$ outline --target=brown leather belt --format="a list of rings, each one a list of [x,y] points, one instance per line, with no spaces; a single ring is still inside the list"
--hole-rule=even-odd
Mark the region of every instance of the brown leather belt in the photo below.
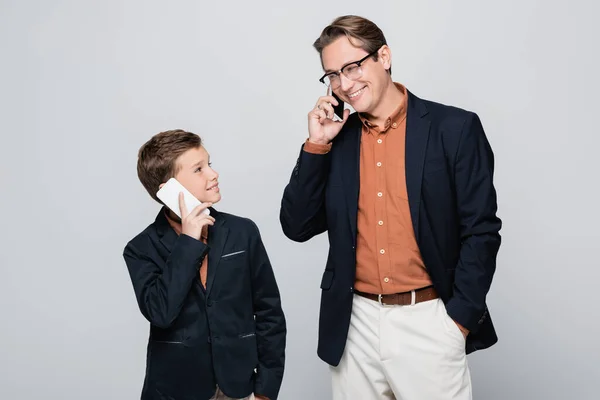
[[[354,290],[356,294],[371,300],[378,302],[383,305],[412,305],[412,293],[411,291],[399,293],[379,295],[375,294],[366,293]],[[437,292],[433,286],[430,286],[421,288],[414,291],[414,304],[435,299],[439,297]]]

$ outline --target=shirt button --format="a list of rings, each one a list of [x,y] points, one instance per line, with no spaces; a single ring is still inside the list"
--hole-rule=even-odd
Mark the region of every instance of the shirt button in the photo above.
[[[385,252],[384,248],[383,250],[382,248],[380,251],[381,254],[384,254]]]
[[[383,225],[383,221],[379,221],[378,223],[381,227]]]
[[[377,142],[377,143],[381,144],[383,142],[382,139],[378,139]]]
[[[388,283],[389,282],[389,278],[387,277],[385,277],[384,280],[385,283]]]
[[[377,165],[379,167],[381,167],[382,163],[381,162],[377,162],[376,166]]]
[[[378,197],[382,197],[383,193],[382,195],[382,192],[378,192],[377,195]]]
[[[398,127],[397,126],[397,123],[393,123],[392,126],[394,128]]]

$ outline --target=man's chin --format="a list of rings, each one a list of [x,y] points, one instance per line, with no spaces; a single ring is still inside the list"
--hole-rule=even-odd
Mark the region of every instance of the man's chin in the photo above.
[[[359,113],[364,114],[369,112],[369,106],[368,102],[362,101],[361,101],[356,104],[354,104],[350,103],[350,104],[355,111]]]

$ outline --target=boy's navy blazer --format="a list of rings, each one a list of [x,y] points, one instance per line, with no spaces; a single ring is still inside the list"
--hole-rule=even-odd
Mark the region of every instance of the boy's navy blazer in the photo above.
[[[283,376],[286,339],[286,322],[281,306],[279,290],[257,226],[251,220],[209,209],[216,223],[209,227],[207,244],[183,234],[178,235],[169,224],[163,207],[154,222],[126,245],[123,253],[141,312],[150,323],[145,379],[141,399],[207,400],[214,395],[217,384],[226,395],[235,398],[243,398],[253,392],[267,397],[273,400],[277,398]],[[203,258],[208,255],[207,286],[205,290],[199,279],[199,269]]]

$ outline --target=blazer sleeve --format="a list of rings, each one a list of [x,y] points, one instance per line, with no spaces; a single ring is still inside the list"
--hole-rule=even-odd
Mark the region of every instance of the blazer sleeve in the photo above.
[[[142,240],[132,241],[125,247],[123,254],[132,282],[137,302],[141,312],[151,324],[161,328],[166,328],[170,327],[179,314],[194,281],[198,276],[201,261],[208,251],[208,246],[192,237],[183,234],[178,237],[172,252],[166,262],[155,260],[150,254],[156,253],[148,251],[151,244],[149,239],[146,245]]]
[[[327,225],[325,203],[325,192],[330,163],[330,154],[316,154],[305,151],[303,145],[290,179],[284,190],[280,211],[280,221],[284,234],[293,241],[304,242],[327,230]]]
[[[480,120],[476,114],[470,112],[464,124],[457,150],[454,169],[457,208],[460,224],[460,233],[461,245],[459,259],[456,266],[453,296],[447,304],[447,311],[450,317],[475,334],[487,316],[486,296],[490,288],[496,265],[496,258],[501,242],[500,234],[501,220],[496,216],[497,206],[496,192],[493,184],[494,156],[485,134]]]
[[[283,378],[285,358],[286,336],[287,332],[286,321],[282,308],[280,295],[275,276],[257,226],[252,221],[253,229],[250,248],[252,280],[253,303],[256,331],[258,358],[259,362],[255,384],[254,394],[265,396],[272,400],[277,398]]]

